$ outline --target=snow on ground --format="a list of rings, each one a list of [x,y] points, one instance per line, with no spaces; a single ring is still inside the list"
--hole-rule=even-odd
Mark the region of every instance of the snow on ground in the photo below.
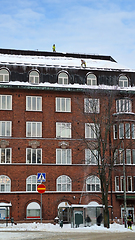
[[[16,225],[11,226],[11,222],[10,224],[9,222],[7,227],[6,224],[0,224],[0,232],[17,232],[22,231],[20,232],[27,231],[31,231],[36,232],[34,231],[57,232],[127,232],[132,230],[125,228],[125,226],[124,225],[116,224],[118,223],[111,224],[109,229],[103,227],[103,225],[101,226],[93,225],[89,227],[82,227],[84,226],[77,228],[71,228],[71,224],[64,224],[62,229],[59,225],[59,224],[54,225],[50,223],[47,224],[43,223],[37,223],[33,222],[35,223],[20,223]],[[133,232],[135,232],[135,226],[133,226],[132,229]]]

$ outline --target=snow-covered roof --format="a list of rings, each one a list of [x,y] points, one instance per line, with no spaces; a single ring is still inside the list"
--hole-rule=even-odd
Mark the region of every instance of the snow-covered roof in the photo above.
[[[81,65],[81,58],[74,57],[60,56],[46,56],[28,55],[24,55],[6,54],[0,54],[0,64],[4,64],[4,65],[8,64],[15,65],[26,65],[31,66],[29,65],[40,67],[40,66],[44,67],[48,67],[67,68],[82,68]],[[121,65],[114,61],[97,59],[86,58],[85,60],[86,64],[86,68],[84,68],[90,70],[94,69],[109,70],[115,70],[130,71],[132,70]],[[131,71],[135,71],[135,70],[133,70]]]

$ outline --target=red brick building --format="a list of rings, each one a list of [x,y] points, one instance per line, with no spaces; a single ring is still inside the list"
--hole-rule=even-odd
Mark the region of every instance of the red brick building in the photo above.
[[[109,205],[113,205],[113,217],[122,218],[123,214],[123,159],[125,160],[126,172],[126,184],[127,214],[130,210],[134,218],[135,203],[134,205],[135,195],[135,108],[135,71],[121,67],[114,59],[109,56],[77,54],[64,53],[0,49],[0,204],[12,203],[8,215],[9,219],[12,215],[15,220],[36,219],[40,218],[40,205],[41,197],[37,190],[37,173],[46,173],[46,191],[42,196],[42,217],[46,220],[52,220],[58,215],[58,206],[63,206],[63,215],[66,221],[70,220],[65,215],[66,211],[66,207],[72,204],[102,204],[100,186],[100,181],[97,170],[96,148],[88,148],[88,143],[91,145],[96,138],[94,131],[95,124],[91,120],[94,115],[98,116],[100,122],[106,114],[106,110],[105,106],[108,106],[111,95],[111,109],[110,118],[113,123],[111,135],[111,142],[114,146],[116,142],[120,142],[119,148],[115,152],[115,157],[111,183],[109,188],[108,197]],[[0,219],[6,218],[6,207],[0,207]],[[81,59],[85,60],[86,65],[81,65]]]

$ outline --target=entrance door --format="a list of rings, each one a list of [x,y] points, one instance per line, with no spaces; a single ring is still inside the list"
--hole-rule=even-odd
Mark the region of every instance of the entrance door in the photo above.
[[[128,216],[130,213],[132,217],[132,221],[134,221],[134,208],[132,207],[127,207],[126,210],[126,215]],[[123,220],[124,223],[124,208],[121,208],[121,217]]]

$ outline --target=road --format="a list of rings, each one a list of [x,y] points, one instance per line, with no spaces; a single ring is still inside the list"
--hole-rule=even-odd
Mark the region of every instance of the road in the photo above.
[[[65,233],[47,232],[8,232],[10,233],[4,232],[0,232],[0,240],[6,240],[4,239],[12,240],[10,239],[18,240],[16,239],[23,240],[99,240],[135,240],[135,232],[113,233],[73,233]]]

